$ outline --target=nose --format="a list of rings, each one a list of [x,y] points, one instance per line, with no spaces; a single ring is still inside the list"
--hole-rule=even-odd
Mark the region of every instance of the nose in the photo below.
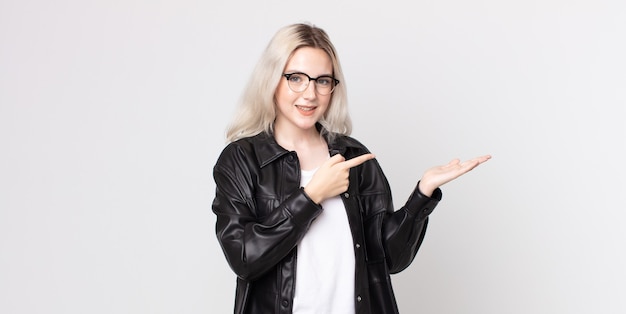
[[[315,81],[311,80],[306,88],[303,93],[303,97],[306,99],[311,99],[316,97],[317,95],[316,90],[316,86]]]

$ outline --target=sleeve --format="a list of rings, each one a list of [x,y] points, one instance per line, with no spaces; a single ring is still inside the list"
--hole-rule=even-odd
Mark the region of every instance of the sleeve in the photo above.
[[[256,189],[251,168],[254,164],[249,159],[242,150],[225,149],[212,171],[216,185],[216,191],[212,209],[217,218],[216,225],[216,235],[228,263],[237,276],[245,280],[253,280],[261,276],[274,267],[295,248],[308,229],[311,223],[321,212],[322,208],[309,199],[301,188],[296,191],[279,204],[266,216],[261,219],[256,216],[257,210],[253,194]]]
[[[361,182],[369,182],[360,188],[367,190],[363,194],[376,195],[376,200],[366,202],[371,208],[367,211],[375,213],[376,217],[370,221],[377,221],[376,226],[368,226],[368,228],[380,228],[381,230],[369,230],[369,232],[379,233],[384,251],[384,256],[390,273],[396,273],[402,271],[411,264],[424,238],[428,221],[428,217],[441,199],[442,194],[440,189],[436,189],[430,198],[419,192],[419,182],[403,207],[397,210],[394,209],[391,190],[387,179],[377,161],[372,162],[363,163],[369,169],[365,169],[366,173],[372,177],[366,180],[364,176]]]
[[[383,234],[388,265],[391,273],[396,273],[402,271],[411,264],[419,249],[424,239],[428,223],[428,217],[441,199],[442,194],[439,188],[434,191],[432,197],[428,197],[422,194],[419,190],[419,181],[416,187],[404,206],[396,211],[388,211],[384,220],[383,227]]]

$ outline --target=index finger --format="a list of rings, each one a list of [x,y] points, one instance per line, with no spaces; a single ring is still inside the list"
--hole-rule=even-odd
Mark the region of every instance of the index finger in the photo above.
[[[371,153],[367,153],[353,158],[345,161],[344,164],[350,168],[357,166],[363,163],[368,160],[375,158],[375,155]]]

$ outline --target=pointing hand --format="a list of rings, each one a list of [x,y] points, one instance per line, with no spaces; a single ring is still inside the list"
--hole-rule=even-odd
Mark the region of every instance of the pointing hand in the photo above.
[[[338,154],[332,157],[322,164],[316,172],[309,183],[304,188],[305,193],[317,204],[328,198],[333,197],[347,190],[349,185],[349,172],[350,168],[357,166],[368,160],[373,159],[375,155],[368,153],[346,160],[343,156]]]

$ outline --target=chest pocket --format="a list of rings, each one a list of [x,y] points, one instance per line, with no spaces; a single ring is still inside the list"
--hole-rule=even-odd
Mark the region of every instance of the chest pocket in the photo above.
[[[386,210],[380,194],[378,193],[369,191],[365,193],[361,192],[360,178],[362,174],[356,171],[362,167],[355,167],[351,169],[351,180],[350,185],[351,195],[356,196],[363,226],[363,232],[365,251],[365,258],[368,263],[375,263],[384,262],[386,254],[385,253],[382,237],[383,232],[382,228]]]
[[[296,173],[294,169],[298,166],[297,159],[294,154],[288,154],[261,169],[256,178],[255,187],[255,193],[254,198],[255,200],[257,219],[262,220],[271,214],[275,210],[279,208],[281,204],[285,199],[299,188],[299,173]]]

